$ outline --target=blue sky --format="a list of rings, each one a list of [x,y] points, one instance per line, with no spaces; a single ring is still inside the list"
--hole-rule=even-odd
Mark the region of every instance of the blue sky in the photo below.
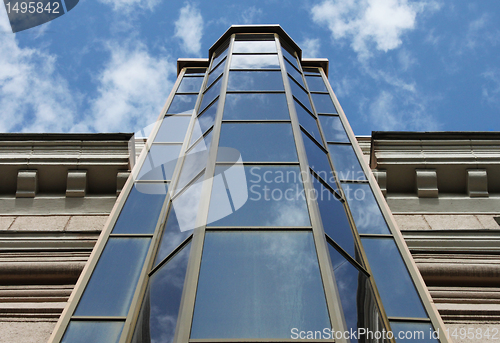
[[[231,24],[280,24],[304,51],[304,57],[327,57],[330,61],[329,80],[356,134],[365,136],[376,130],[442,131],[500,131],[500,1],[473,2],[441,0],[389,0],[231,1],[221,0],[192,2],[149,0],[82,0],[73,10],[49,23],[15,34],[11,33],[5,9],[0,8],[0,132],[133,132],[153,122],[160,112],[176,78],[176,60],[180,57],[207,57],[209,48]]]

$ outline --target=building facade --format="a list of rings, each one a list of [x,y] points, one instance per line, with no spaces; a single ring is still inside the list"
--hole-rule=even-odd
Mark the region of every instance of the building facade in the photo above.
[[[25,161],[16,164],[6,158],[2,165],[13,179],[4,201],[3,218],[6,256],[58,254],[61,261],[75,261],[74,253],[81,252],[79,264],[66,274],[60,265],[53,267],[59,279],[41,269],[38,278],[13,279],[3,292],[19,303],[31,294],[39,304],[51,296],[59,301],[50,318],[40,305],[31,307],[40,313],[31,323],[42,323],[44,318],[58,319],[48,342],[197,342],[322,340],[340,342],[456,342],[495,339],[496,310],[496,262],[495,179],[497,135],[460,134],[376,133],[370,138],[356,138],[327,80],[328,60],[301,58],[301,50],[279,26],[233,26],[210,48],[208,60],[178,60],[178,80],[148,139],[130,145],[123,135],[101,137],[103,171],[92,165],[96,149],[65,162],[57,159],[71,154],[57,146],[66,140],[69,146],[95,146],[99,136],[53,136],[52,152],[59,151],[50,168],[36,164],[36,137],[19,137],[17,141],[6,138],[4,146],[30,147]],[[44,219],[63,228],[37,237],[33,229]],[[112,160],[112,145],[121,152],[121,163]],[[49,186],[55,170],[60,172],[59,185]],[[99,225],[103,228],[86,264],[85,259],[99,232]],[[77,284],[66,302],[71,286],[80,273]],[[22,236],[22,222],[31,230]],[[11,313],[16,313],[22,306],[11,305]],[[132,157],[128,166],[123,156]],[[11,316],[4,323],[15,323]],[[38,146],[51,145],[43,140]],[[19,322],[28,317],[26,310]],[[95,230],[85,231],[90,224]]]

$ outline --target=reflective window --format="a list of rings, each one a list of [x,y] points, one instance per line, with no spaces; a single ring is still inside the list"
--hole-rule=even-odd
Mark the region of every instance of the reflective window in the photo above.
[[[332,239],[350,255],[355,258],[354,252],[355,248],[354,239],[344,207],[340,200],[336,198],[332,192],[322,184],[313,176],[312,181],[316,192],[315,197],[317,201],[324,230]]]
[[[219,144],[220,147],[234,148],[240,152],[243,162],[278,161],[298,161],[291,124],[287,123],[223,123],[222,126]],[[219,151],[217,158],[220,162],[224,161],[228,162],[232,161],[232,155],[226,155],[223,151]]]
[[[322,145],[322,140],[319,131],[316,119],[302,106],[295,100],[295,105],[296,111],[300,125],[312,136]]]
[[[276,44],[274,40],[263,40],[251,41],[237,40],[234,42],[233,53],[272,53],[277,51]]]
[[[311,96],[316,109],[317,113],[333,114],[337,114],[337,112],[329,94],[325,94],[311,93]]]
[[[282,47],[282,51],[285,58],[300,70],[300,68],[297,61],[297,58],[288,51],[287,49],[283,48]]]
[[[179,195],[174,198],[172,202],[172,205],[175,211],[179,230],[183,232],[193,230],[196,228],[196,221],[202,188],[203,186],[204,174],[201,174],[192,184]]]
[[[228,93],[226,97],[223,120],[281,120],[279,119],[290,120],[285,93]]]
[[[214,81],[224,72],[225,65],[225,61],[215,68],[216,69],[211,72],[208,78],[207,84],[207,88],[211,86]]]
[[[362,169],[358,159],[354,152],[353,147],[349,144],[327,144],[333,161],[335,171],[340,181],[341,180],[358,180],[356,181],[366,180],[366,177]]]
[[[207,231],[205,239],[191,333],[191,338],[197,339],[220,338],[290,338],[292,328],[303,328],[309,330],[320,330],[331,328],[313,239],[312,232],[294,231]]]
[[[386,312],[389,317],[427,318],[426,312],[396,245],[392,238],[362,238],[362,243],[380,295]]]
[[[212,65],[212,70],[219,65],[219,64],[222,60],[223,59],[227,56],[228,52],[227,46],[226,49],[222,52],[216,57],[215,58]]]
[[[185,74],[191,76],[204,76],[206,72],[206,68],[201,67],[199,68],[188,68],[185,70]]]
[[[376,201],[369,184],[346,183],[342,183],[342,187],[346,198],[358,232],[362,234],[364,233],[375,234],[388,234],[390,233],[384,218]]]
[[[306,81],[308,85],[309,89],[309,91],[314,92],[314,91],[323,92],[327,92],[327,89],[323,80],[321,76],[312,76],[308,75],[310,76],[306,76]]]
[[[96,266],[79,303],[74,314],[76,316],[127,316],[127,315],[141,270],[150,244],[150,238],[109,238],[105,248]]]
[[[314,142],[306,135],[302,133],[303,140],[309,166],[333,188],[335,189],[337,188],[332,172],[329,162],[327,154]]]
[[[218,95],[219,97],[221,86],[221,78],[220,78],[204,93],[200,108],[203,111]]]
[[[310,222],[299,167],[295,166],[237,166],[217,166],[215,171],[214,182],[211,196],[208,220],[208,224],[212,226],[278,226],[282,227],[309,226]]]
[[[71,320],[67,329],[61,342],[64,343],[78,343],[99,342],[116,343],[118,342],[123,328],[124,322],[122,321],[83,321]]]
[[[194,126],[192,137],[190,144],[191,145],[213,126],[215,119],[217,111],[217,107],[218,101],[216,101],[208,107],[197,119]]]
[[[168,184],[160,183],[140,183],[133,186],[116,223],[112,233],[138,233],[151,234],[154,232],[168,189]]]
[[[391,328],[397,343],[403,342],[434,343],[439,343],[439,340],[435,337],[439,335],[445,335],[447,332],[441,332],[434,334],[437,335],[433,337],[431,333],[434,331],[431,323],[415,322],[410,322],[390,321]]]
[[[172,102],[166,114],[192,114],[193,110],[194,110],[198,94],[176,94],[174,97]]]
[[[190,243],[179,252],[169,261],[152,275],[142,306],[132,341],[132,343],[143,343],[156,342],[169,343],[173,342],[182,294],[187,267],[190,248]]]
[[[278,55],[274,54],[272,55],[233,55],[231,61],[231,68],[234,69],[280,69]]]
[[[182,80],[177,91],[177,93],[199,93],[203,81],[203,77],[187,77],[185,76]]]
[[[288,73],[289,74],[302,86],[304,87],[304,85],[302,77],[300,73],[285,59],[286,63],[286,69]]]
[[[187,116],[166,116],[163,120],[158,132],[154,140],[155,143],[164,142],[174,142],[183,143],[189,124],[191,118]]]
[[[231,71],[229,75],[228,86],[228,91],[283,91],[284,89],[281,71]]]
[[[314,74],[320,75],[320,70],[317,68],[305,67],[307,68],[303,68],[303,72],[306,74],[311,74],[316,75]]]
[[[289,82],[292,92],[293,95],[311,112],[312,112],[312,110],[307,92],[301,87],[291,78],[289,78]]]
[[[180,144],[173,144],[163,145],[156,144],[151,146],[150,150],[147,155],[143,165],[138,175],[137,180],[170,180],[172,177],[182,145]]]
[[[348,143],[350,142],[347,135],[343,125],[339,117],[337,116],[328,116],[320,115],[319,118],[326,140],[330,142],[344,142]]]
[[[207,163],[212,136],[210,132],[191,149],[185,156],[182,168],[177,187],[178,190],[180,190],[205,168]]]

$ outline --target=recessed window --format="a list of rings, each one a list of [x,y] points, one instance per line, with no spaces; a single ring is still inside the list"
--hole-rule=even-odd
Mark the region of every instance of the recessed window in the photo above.
[[[228,93],[226,97],[223,120],[290,120],[285,93]]]
[[[229,75],[228,87],[228,91],[282,91],[284,90],[282,78],[280,71],[231,71]]]

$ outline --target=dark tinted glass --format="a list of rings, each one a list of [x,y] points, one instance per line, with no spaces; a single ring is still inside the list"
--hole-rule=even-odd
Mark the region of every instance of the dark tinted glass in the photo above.
[[[431,323],[405,322],[399,322],[391,321],[390,324],[395,338],[397,343],[403,342],[428,343],[438,343],[439,341],[436,337],[443,337],[447,332],[436,332],[434,337],[432,336],[433,330]],[[474,330],[474,334],[477,334]]]
[[[309,226],[310,222],[299,168],[295,166],[234,166],[230,167],[224,166],[217,166],[215,171],[214,184],[212,190],[208,220],[209,225],[218,226]]]
[[[155,342],[170,343],[173,341],[180,305],[190,249],[190,243],[189,243],[168,262],[152,275],[142,306],[132,341],[132,343],[144,343]]]
[[[315,74],[319,75],[320,73],[320,72],[318,68],[314,68],[306,67],[307,68],[303,68],[304,73],[307,74],[311,74],[315,75]]]
[[[187,77],[185,76],[182,80],[177,91],[179,93],[199,93],[203,81],[203,77]]]
[[[285,62],[287,72],[301,85],[304,86],[302,75],[298,72],[296,68],[294,67],[285,59],[286,63]]]
[[[317,201],[325,233],[327,234],[350,255],[355,258],[354,252],[355,248],[353,236],[343,204],[324,186],[313,176],[312,181],[316,192],[315,197]]]
[[[212,70],[216,67],[217,67],[220,62],[227,56],[228,50],[227,48],[222,52],[215,58],[213,63],[212,66]]]
[[[321,76],[306,76],[306,81],[311,92],[315,91],[322,92],[327,92],[327,89],[323,80]]]
[[[112,232],[113,233],[153,233],[155,229],[166,195],[168,188],[168,184],[160,183],[147,184],[141,183],[133,186]]]
[[[231,71],[229,75],[228,86],[228,91],[283,91],[284,89],[281,73],[280,71]]]
[[[311,96],[316,109],[317,113],[334,114],[338,114],[331,99],[329,94],[325,94],[311,93]]]
[[[311,232],[294,231],[229,231],[221,232],[206,232],[191,334],[191,338],[290,338],[292,328],[307,328],[311,330],[322,330],[330,327],[330,323],[313,239]]]
[[[366,177],[362,169],[358,159],[351,145],[339,144],[328,144],[328,146],[332,159],[334,166],[335,171],[340,181],[341,180],[358,180],[356,181],[366,180]]]
[[[218,100],[209,107],[199,116],[195,122],[191,141],[190,145],[191,145],[205,133],[205,132],[212,127],[215,121],[217,110]]]
[[[316,119],[297,102],[295,100],[295,105],[296,111],[300,125],[312,136],[322,145],[322,140],[319,131]]]
[[[326,140],[330,142],[349,142],[349,140],[340,118],[337,116],[326,116],[320,115],[319,118]]]
[[[389,230],[373,194],[369,184],[343,183],[341,184],[357,229],[359,233],[384,234],[390,234]]]
[[[310,112],[312,112],[312,107],[311,109],[309,98],[305,90],[301,87],[291,78],[289,78],[289,83],[291,87],[292,93]]]
[[[278,55],[274,54],[272,55],[233,55],[231,61],[231,69],[280,69]]]
[[[271,53],[277,51],[276,44],[274,40],[270,40],[248,41],[238,40],[234,42],[233,53]]]
[[[282,51],[285,58],[300,70],[297,60],[297,58],[289,52],[288,51],[288,50],[283,48]]]
[[[329,162],[327,154],[315,143],[306,135],[303,132],[302,134],[308,162],[310,167],[329,184],[332,188],[336,189],[337,188]]]
[[[406,267],[394,241],[392,238],[362,238],[362,243],[380,295],[386,312],[389,317],[427,318],[427,315]]]
[[[128,312],[136,286],[150,243],[151,238],[110,238],[100,258],[75,312],[74,316],[126,316]]]
[[[208,78],[207,85],[207,87],[210,87],[213,82],[224,72],[225,65],[225,61],[215,68],[216,69],[211,72]]]
[[[191,149],[185,156],[183,165],[179,179],[177,189],[180,190],[198,174],[205,168],[207,163],[211,141],[211,131]]]
[[[184,95],[180,94],[176,94],[174,97],[172,102],[166,114],[192,114],[193,110],[194,110],[198,94],[190,94]]]
[[[78,343],[99,342],[116,343],[118,342],[123,328],[124,322],[122,321],[81,321],[71,320],[67,329],[61,342],[64,343]]]
[[[220,94],[221,82],[221,78],[220,78],[204,93],[202,102],[200,108],[201,112],[202,111]]]
[[[202,187],[203,186],[204,174],[201,174],[191,185],[172,201],[172,205],[176,213],[177,221],[179,228],[182,232],[193,230],[196,228],[196,220],[198,212],[198,209]]]
[[[291,124],[287,123],[223,123],[222,126],[219,146],[233,148],[240,152],[243,162],[278,161],[298,161],[292,130]],[[219,151],[217,161],[232,161],[229,156]]]
[[[281,119],[290,120],[285,93],[258,93],[254,94],[240,93],[229,93],[226,96],[224,115],[223,120],[258,120]]]
[[[174,171],[181,148],[182,144],[176,144],[160,145],[156,144],[151,146],[150,150],[138,175],[137,180],[170,180]]]
[[[189,123],[191,118],[188,116],[166,116],[163,120],[158,132],[155,138],[154,142],[174,142],[183,143]]]
[[[206,72],[206,68],[187,68],[185,72],[186,75],[193,76],[204,76]]]

